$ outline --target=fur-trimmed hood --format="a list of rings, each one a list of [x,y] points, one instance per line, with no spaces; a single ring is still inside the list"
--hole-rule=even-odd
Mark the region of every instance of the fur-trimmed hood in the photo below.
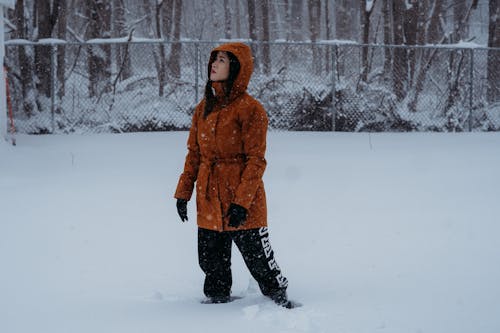
[[[242,93],[246,92],[251,76],[253,72],[253,58],[251,50],[249,46],[245,44],[238,42],[232,42],[230,43],[223,44],[215,48],[211,51],[211,55],[210,59],[214,59],[216,53],[220,51],[232,53],[238,60],[240,64],[240,70],[238,75],[232,87],[231,95],[237,96],[242,94]],[[208,65],[208,77],[210,77],[212,62],[211,60]]]

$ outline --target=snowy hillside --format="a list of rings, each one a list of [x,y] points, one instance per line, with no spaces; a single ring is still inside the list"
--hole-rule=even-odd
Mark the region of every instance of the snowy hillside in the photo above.
[[[412,332],[495,333],[500,331],[500,246],[500,208],[500,133],[425,134],[287,133],[274,132],[269,134],[265,183],[267,188],[271,241],[280,265],[290,282],[289,295],[305,305],[292,311],[279,308],[259,294],[236,249],[233,253],[233,294],[244,297],[229,304],[201,305],[203,275],[197,264],[195,212],[193,202],[188,205],[190,221],[184,225],[178,219],[172,197],[185,155],[186,132],[81,136],[19,136],[16,147],[0,144],[0,332],[11,333],[208,332],[231,333],[320,332],[393,333]]]

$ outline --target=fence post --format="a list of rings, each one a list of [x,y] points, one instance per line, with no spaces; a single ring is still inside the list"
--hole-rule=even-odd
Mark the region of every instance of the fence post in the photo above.
[[[55,75],[56,57],[56,48],[55,44],[52,44],[50,48],[51,52],[50,70],[51,86],[51,118],[52,134],[56,133],[55,132],[55,111],[56,79]]]
[[[332,91],[332,131],[334,132],[336,129],[336,76],[335,78],[336,70],[336,55],[338,51],[337,49],[338,47],[337,45],[333,45],[333,47],[331,59],[331,69]]]
[[[469,81],[470,79],[469,86],[469,115],[468,120],[469,132],[473,131],[472,130],[472,126],[473,116],[472,118],[473,112],[473,80],[474,60],[474,50],[472,47],[470,50],[470,73]]]

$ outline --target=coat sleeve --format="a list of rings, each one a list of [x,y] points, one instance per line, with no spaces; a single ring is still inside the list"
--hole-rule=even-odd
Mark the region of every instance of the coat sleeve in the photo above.
[[[174,197],[180,199],[190,200],[193,192],[194,184],[197,178],[200,161],[200,152],[197,137],[199,115],[203,107],[199,104],[194,113],[187,143],[188,152],[186,158],[183,172],[180,176]]]
[[[249,209],[253,201],[258,188],[262,183],[262,179],[266,166],[265,154],[266,146],[266,139],[268,123],[268,119],[265,111],[261,104],[256,102],[254,107],[249,111],[245,109],[241,116],[242,128],[243,150],[246,157],[245,167],[242,173],[240,183],[236,190],[233,202],[247,209]]]

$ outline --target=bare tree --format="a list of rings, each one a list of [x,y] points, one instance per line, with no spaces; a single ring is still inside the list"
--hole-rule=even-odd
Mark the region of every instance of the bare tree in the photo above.
[[[157,16],[157,21],[158,29],[157,38],[169,38],[172,34],[174,11],[174,7],[175,5],[174,0],[163,0],[157,2],[158,13]]]
[[[153,22],[153,16],[152,12],[156,14],[156,7],[152,9],[151,5],[150,0],[142,0],[142,3],[138,6],[140,10],[137,11],[142,15],[144,15],[144,27],[145,25],[144,32],[145,36],[149,38],[154,38],[156,29],[155,30],[155,25]],[[155,57],[156,61],[157,57]]]
[[[283,0],[285,15],[284,26],[285,32],[286,30],[285,37],[286,35],[285,39],[288,41],[292,40],[291,39],[292,34],[291,31],[291,9],[290,5],[289,0]]]
[[[434,44],[439,44],[444,34],[444,28],[442,24],[442,21],[444,13],[444,4],[445,0],[435,0],[433,5],[430,9],[430,15],[429,13],[430,21],[429,26],[427,30],[427,43]]]
[[[232,23],[231,19],[233,14],[230,8],[229,0],[224,0],[224,15],[225,21],[224,30],[225,38],[227,39],[231,39],[232,35]]]
[[[352,38],[351,24],[350,23],[353,18],[349,16],[353,13],[350,8],[352,2],[348,0],[335,0],[336,5],[335,12],[336,21],[335,19],[336,25],[336,39],[343,39],[348,40]]]
[[[57,46],[57,80],[59,84],[57,94],[60,100],[65,94],[65,84],[66,50],[66,46]],[[59,4],[60,5],[58,18],[57,31],[57,37],[62,40],[66,40],[67,28],[67,5],[66,1],[60,1]]]
[[[36,25],[38,31],[37,40],[45,38],[51,38],[57,20],[60,0],[54,0],[53,4],[50,0],[40,0],[35,2],[35,13]],[[40,45],[35,47],[35,68],[37,76],[37,80],[36,87],[39,94],[48,98],[52,94],[51,87],[51,57],[52,53],[51,46],[47,45]],[[43,109],[44,103],[39,102],[39,109]]]
[[[466,33],[467,27],[464,23],[464,21],[467,11],[467,1],[463,0],[464,1],[456,1],[453,5],[453,16],[454,32],[451,37],[452,37],[452,43],[455,43],[459,41],[464,37]]]
[[[182,49],[182,45],[180,42],[181,29],[182,9],[182,0],[174,0],[174,11],[173,30],[172,35],[173,43],[171,49],[169,60],[169,67],[171,75],[176,78],[180,78],[181,74],[180,62],[181,58]]]
[[[256,18],[256,4],[255,0],[248,0],[247,2],[248,14],[248,22],[249,36],[251,41],[257,41],[258,39],[257,27]],[[255,59],[258,59],[254,63],[256,70],[259,70],[260,66],[260,59],[257,54],[257,49],[253,43],[251,46],[253,55]]]
[[[329,7],[330,1],[325,1],[324,4],[325,22],[325,26],[326,40],[330,40],[332,38],[331,29],[330,7],[330,5]],[[331,49],[329,46],[325,55],[326,65],[326,71],[329,72],[331,71]]]
[[[463,50],[449,51],[447,66],[448,65],[447,75],[448,91],[448,95],[443,112],[445,115],[449,113],[453,106],[457,104],[460,97],[463,91],[462,87],[465,85],[464,78],[464,72],[466,61],[466,54]],[[464,39],[468,33],[468,29],[467,29],[472,10],[476,8],[478,0],[473,0],[469,6],[468,5],[467,1],[456,3],[453,12],[454,23],[452,32],[448,38],[451,43],[454,43]],[[450,123],[451,129],[456,127],[456,123]],[[474,61],[471,58],[470,61]]]
[[[404,30],[405,44],[413,46],[417,44],[418,23],[419,17],[419,0],[411,0],[408,4],[404,16]],[[409,73],[408,78],[409,82],[408,85],[412,87],[415,73],[416,59],[416,52],[414,48],[410,48],[408,51],[408,69]]]
[[[262,17],[262,39],[264,42],[262,46],[262,56],[263,68],[265,75],[269,75],[271,71],[271,61],[270,50],[268,42],[270,41],[270,35],[269,12],[269,5],[268,0],[260,0],[261,5]]]
[[[392,13],[390,5],[390,0],[383,0],[382,9],[384,24],[383,30],[384,32],[383,36],[384,36],[383,40],[385,45],[389,45],[393,44],[392,37]],[[391,49],[387,48],[384,48],[384,72],[387,76],[390,72],[392,60],[392,56]]]
[[[418,11],[417,34],[417,45],[424,45],[426,42],[427,35],[428,21],[429,21],[427,17],[429,4],[428,0],[424,0],[418,3]]]
[[[392,72],[393,76],[393,87],[397,100],[400,101],[405,97],[406,93],[408,69],[407,66],[408,62],[407,53],[405,48],[397,47],[394,51],[393,68]],[[394,33],[393,38],[396,45],[404,45],[404,28],[405,0],[393,0],[393,15]]]
[[[125,7],[124,0],[113,0],[113,37],[125,37],[128,35],[127,28],[127,23],[125,17]],[[125,57],[127,46],[125,45],[117,45],[115,54],[116,62],[117,66],[123,67],[116,69],[121,72],[120,80],[126,80],[132,76],[132,71],[130,57]]]
[[[238,0],[236,0],[235,7],[236,28],[236,37],[238,38],[242,38],[241,26],[242,22],[241,24],[240,6],[240,1]]]
[[[249,0],[248,2],[247,0],[248,16],[248,20],[249,34],[250,40],[254,41],[258,40],[257,28],[256,17],[256,4],[255,0]]]
[[[32,115],[35,108],[34,101],[32,97],[34,92],[33,73],[32,60],[29,56],[25,46],[17,46],[20,75],[22,100],[24,112],[28,117]],[[16,28],[14,36],[20,39],[28,39],[26,35],[27,28],[25,19],[27,10],[23,0],[17,0],[15,4],[15,22]]]
[[[442,25],[443,9],[444,0],[436,0],[430,8],[429,17],[426,21],[430,21],[424,34],[427,36],[427,43],[440,44],[446,39],[446,35],[444,33],[444,28]],[[437,54],[437,49],[431,50],[422,50],[421,55],[420,66],[417,77],[415,81],[414,91],[412,99],[409,104],[409,110],[412,112],[416,112],[418,99],[423,90],[426,77],[428,71]],[[425,40],[424,37],[418,37],[419,41]]]
[[[89,84],[89,97],[100,97],[103,93],[111,91],[111,49],[109,44],[96,44],[88,46],[88,62]],[[109,2],[101,1],[87,1],[86,12],[89,22],[89,27],[87,37],[88,39],[101,38],[110,38],[111,12],[111,7]]]
[[[172,18],[173,14],[173,0],[167,1],[158,1],[155,6],[156,28],[156,38],[163,40],[165,37],[170,35]],[[158,55],[155,51],[155,61],[157,70],[159,86],[159,97],[163,96],[164,92],[165,81],[167,62],[165,50],[165,46],[162,42],[158,47],[159,53]]]
[[[291,0],[291,24],[290,28],[291,32],[291,40],[298,41],[304,40],[303,29],[303,24],[304,20],[303,16],[304,8],[304,0]]]
[[[336,38],[342,40],[352,40],[354,36],[352,26],[353,28],[353,18],[359,10],[354,8],[352,0],[335,0],[335,28]],[[345,61],[337,61],[337,72],[340,76],[344,75],[345,67]],[[340,56],[340,49],[337,49],[339,54],[335,55],[338,59]]]
[[[319,36],[320,30],[321,6],[319,0],[308,0],[307,5],[308,3],[310,39],[313,44],[317,42]],[[319,74],[321,70],[321,59],[319,50],[316,45],[312,45],[312,51],[313,69],[315,74]]]
[[[500,76],[499,72],[500,66],[500,50],[488,50],[488,60],[487,79],[488,83],[487,98],[490,103],[499,102],[500,100]],[[489,0],[489,24],[488,47],[496,48],[500,48],[500,4],[498,0]]]
[[[144,15],[146,28],[145,29],[147,37],[151,38],[155,38],[161,39],[162,34],[161,21],[161,9],[164,1],[158,3],[152,8],[150,0],[142,0],[142,14]],[[160,97],[163,96],[165,80],[165,72],[166,64],[164,47],[161,44],[157,47],[152,46],[152,52],[156,70],[158,82],[158,94]],[[153,23],[153,15],[150,13],[154,13],[155,20]]]
[[[363,30],[362,37],[362,44],[369,44],[370,20],[376,0],[374,0],[370,3],[365,0],[361,0],[361,6],[360,13],[361,11],[362,32]],[[362,68],[361,79],[363,82],[367,82],[367,80],[369,69],[368,54],[369,48],[366,46],[362,46]]]

